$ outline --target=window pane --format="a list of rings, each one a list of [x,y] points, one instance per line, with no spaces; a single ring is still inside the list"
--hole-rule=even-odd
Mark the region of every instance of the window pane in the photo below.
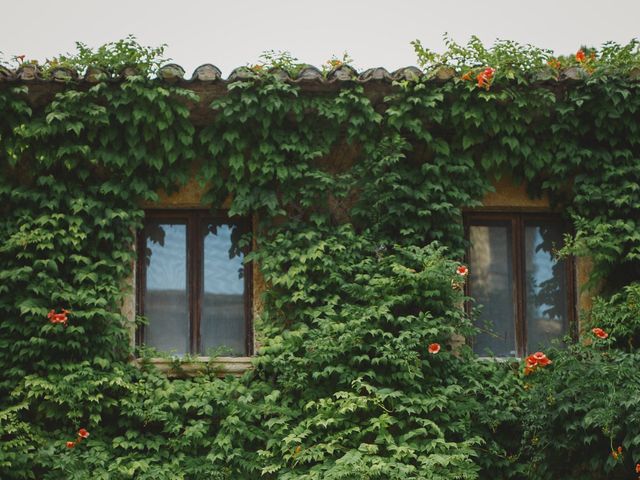
[[[172,351],[179,355],[187,353],[189,349],[189,314],[187,284],[187,256],[186,252],[187,234],[185,224],[166,224],[155,222],[147,222],[145,226],[146,261],[146,289],[144,293],[144,313],[150,322],[144,329],[145,344],[163,351]]]
[[[514,284],[512,262],[512,244],[510,223],[491,222],[484,225],[473,225],[469,228],[471,248],[470,253],[470,272],[469,283],[470,293],[482,307],[477,326],[483,331],[475,338],[474,349],[480,355],[493,354],[497,356],[517,356],[514,323],[515,316],[513,296]]]
[[[528,352],[539,350],[550,344],[551,340],[562,337],[568,330],[568,298],[565,263],[554,258],[553,251],[562,246],[562,231],[559,224],[551,224],[528,222],[525,227],[526,307]]]
[[[234,246],[231,236],[237,234],[236,227],[224,224],[206,223],[204,231],[204,272],[201,329],[201,353],[206,354],[213,348],[224,347],[223,354],[244,355],[246,351],[245,344],[246,332],[244,302],[244,277],[243,256]]]

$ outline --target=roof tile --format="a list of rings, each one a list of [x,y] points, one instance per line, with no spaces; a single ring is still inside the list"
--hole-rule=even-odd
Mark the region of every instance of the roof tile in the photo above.
[[[300,70],[294,82],[301,83],[321,83],[325,81],[323,74],[319,69],[311,65],[307,65]]]
[[[348,81],[352,80],[356,80],[358,76],[358,72],[351,66],[346,64],[343,64],[335,68],[330,71],[327,76],[327,80],[332,83],[337,81],[340,82]]]
[[[195,70],[190,81],[212,82],[221,79],[222,74],[219,68],[212,64],[209,63],[198,66]]]
[[[183,79],[185,74],[185,70],[179,65],[175,64],[168,64],[161,67],[158,71],[158,78],[159,78],[170,83],[174,83]]]
[[[283,81],[296,83],[309,86],[338,84],[344,82],[355,82],[365,84],[370,82],[390,84],[394,81],[416,81],[424,76],[438,82],[446,82],[457,77],[457,72],[450,66],[441,66],[425,73],[415,66],[407,66],[390,73],[383,67],[370,68],[360,73],[350,65],[342,64],[332,70],[325,76],[321,70],[311,65],[306,65],[293,77],[287,72],[281,69],[273,69],[269,71]],[[39,66],[31,64],[22,64],[15,71],[0,65],[0,82],[15,81],[22,81],[26,82],[39,81],[65,82],[78,79],[78,72],[68,68],[60,67],[52,69],[44,78]],[[225,81],[222,77],[222,72],[217,66],[207,63],[197,67],[189,81],[206,83],[219,81],[224,84],[236,81],[250,80],[258,76],[257,72],[246,66],[239,67],[233,70]],[[558,80],[567,81],[579,81],[587,78],[590,74],[578,65],[561,70],[559,77],[556,71],[546,69],[531,73],[532,81],[545,82]],[[134,67],[125,67],[115,78],[108,72],[99,68],[88,68],[81,80],[90,83],[96,83],[106,74],[107,79],[116,80],[139,74],[139,70]],[[161,67],[158,72],[158,78],[169,83],[184,81],[185,70],[179,64],[168,64]],[[640,68],[635,68],[628,74],[631,80],[640,81]]]
[[[358,76],[358,80],[362,82],[375,81],[380,81],[391,82],[392,78],[391,74],[383,67],[379,67],[375,68],[371,68],[363,72]]]

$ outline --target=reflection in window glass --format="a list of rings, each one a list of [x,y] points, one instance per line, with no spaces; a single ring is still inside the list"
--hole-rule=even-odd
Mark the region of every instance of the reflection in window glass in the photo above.
[[[235,229],[228,225],[218,225],[207,223],[204,232],[204,248],[202,317],[201,324],[201,353],[206,354],[209,349],[221,347],[228,350],[222,350],[222,354],[243,355],[245,350],[246,327],[244,305],[244,282],[243,259],[242,254],[232,247],[232,235]]]
[[[147,346],[151,346],[163,351],[170,351],[181,356],[189,351],[189,312],[187,286],[187,257],[186,253],[187,237],[186,224],[168,224],[148,222],[145,228],[146,260],[146,288],[144,295],[145,315],[150,322],[144,329],[144,341]]]
[[[565,263],[554,258],[553,251],[562,246],[562,234],[558,225],[546,223],[537,223],[528,222],[525,227],[526,310],[527,328],[527,348],[529,352],[539,350],[550,344],[551,340],[562,337],[568,330],[568,293],[566,287],[566,274]]]
[[[471,242],[470,255],[471,274],[469,278],[469,286],[471,294],[482,307],[476,324],[482,331],[474,340],[474,350],[480,355],[513,356],[517,355],[514,322],[515,317],[513,296],[512,251],[511,229],[508,223],[492,222],[481,226],[475,225],[469,226],[470,244]]]

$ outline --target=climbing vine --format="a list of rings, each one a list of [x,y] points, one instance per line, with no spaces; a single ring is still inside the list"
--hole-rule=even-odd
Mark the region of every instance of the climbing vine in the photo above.
[[[640,456],[640,428],[637,417],[637,330],[634,318],[640,274],[640,166],[638,44],[609,44],[565,57],[506,41],[488,49],[474,39],[464,47],[449,41],[447,53],[438,55],[414,43],[420,63],[430,72],[421,79],[397,81],[381,95],[354,81],[328,92],[312,92],[275,74],[273,68],[299,67],[296,59],[269,54],[251,76],[228,84],[228,91],[211,102],[209,121],[193,123],[191,107],[201,101],[191,89],[150,79],[164,50],[138,46],[132,38],[92,51],[82,44],[77,55],[61,57],[68,66],[116,71],[133,63],[138,68],[116,81],[98,75],[93,83],[66,83],[44,99],[32,96],[28,83],[0,83],[0,368],[0,477],[9,479],[164,478],[398,479],[529,478],[629,478]],[[143,219],[143,202],[158,200],[158,191],[177,189],[194,176],[207,188],[206,203],[217,207],[230,197],[230,214],[257,218],[251,255],[269,286],[255,331],[261,345],[252,370],[240,378],[218,379],[213,370],[193,379],[170,380],[144,362],[140,368],[129,362],[132,326],[122,313],[135,258],[134,239]],[[473,320],[459,307],[464,300],[462,208],[476,207],[501,174],[526,183],[531,196],[545,194],[575,228],[562,254],[591,256],[594,264],[592,284],[603,292],[592,312],[583,312],[584,336],[568,348],[551,349],[532,364],[479,362],[457,339],[474,336]]]

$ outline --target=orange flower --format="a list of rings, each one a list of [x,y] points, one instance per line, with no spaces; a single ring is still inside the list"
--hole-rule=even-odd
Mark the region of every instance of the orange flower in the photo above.
[[[486,80],[483,74],[484,73],[479,73],[476,78],[478,87],[482,88],[486,86]]]
[[[586,57],[586,56],[583,50],[579,50],[575,55],[576,61],[580,62],[584,62]]]
[[[476,76],[477,84],[478,87],[483,88],[489,90],[492,82],[495,69],[491,68],[492,67],[488,67]]]
[[[544,367],[552,363],[550,359],[542,352],[536,352],[528,356],[525,360],[525,367],[524,374],[527,375],[534,372],[538,367]]]
[[[547,61],[548,66],[554,69],[560,69],[561,67],[561,63],[559,60],[555,58],[552,58]]]
[[[432,354],[437,354],[441,349],[441,348],[440,344],[436,343],[431,343],[428,347],[428,352]]]
[[[50,322],[56,324],[56,323],[60,323],[66,326],[68,321],[67,314],[70,312],[68,311],[64,309],[63,308],[61,313],[56,313],[55,310],[51,310],[47,315],[47,318],[48,316]]]
[[[456,272],[458,275],[463,276],[463,277],[468,275],[469,272],[468,267],[464,266],[465,265],[461,265],[457,267]]]
[[[608,334],[602,329],[598,327],[592,329],[593,334],[597,336],[598,338],[602,339],[606,339],[608,336]]]
[[[546,366],[551,363],[552,363],[543,352],[535,352],[532,356],[538,366]]]
[[[71,441],[67,441],[66,443],[66,447],[70,449],[70,448],[74,448],[76,444],[75,442]]]
[[[468,81],[470,81],[472,78],[473,71],[469,71],[467,72],[461,76],[461,80]]]
[[[86,429],[82,428],[80,428],[77,433],[78,437],[81,438],[85,439],[89,437],[89,433]]]
[[[635,467],[636,474],[637,473],[639,473],[640,475],[640,463],[637,463]]]
[[[611,451],[611,455],[613,458],[613,459],[617,461],[619,458],[622,459],[622,452],[623,450],[621,446],[619,446],[618,445],[617,450],[613,450]]]

